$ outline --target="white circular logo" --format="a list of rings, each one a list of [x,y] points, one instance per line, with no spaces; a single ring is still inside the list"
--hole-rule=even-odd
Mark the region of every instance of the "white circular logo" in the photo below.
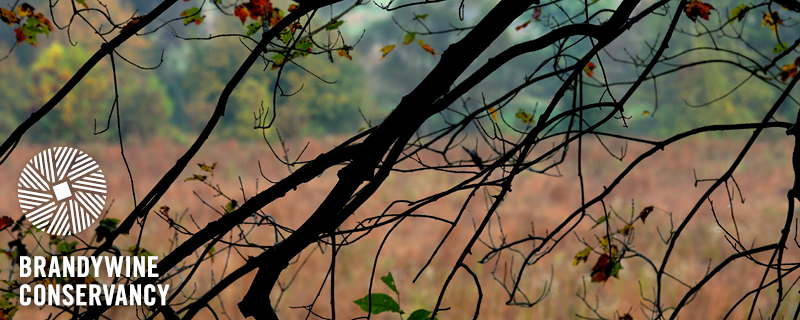
[[[29,220],[33,225],[49,234],[59,236],[70,234],[75,234],[89,227],[99,216],[104,207],[106,198],[106,181],[97,163],[85,153],[76,149],[67,147],[59,147],[45,150],[33,157],[25,166],[19,180],[18,187],[18,195],[24,218]]]

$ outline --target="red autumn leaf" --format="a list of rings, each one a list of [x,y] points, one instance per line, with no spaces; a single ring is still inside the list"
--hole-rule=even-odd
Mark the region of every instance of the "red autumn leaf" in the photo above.
[[[650,213],[654,210],[654,206],[648,206],[643,209],[638,217],[642,220],[643,224],[644,224],[646,219]]]
[[[542,11],[540,7],[538,7],[534,9],[532,16],[533,20],[538,21],[540,21],[540,18]]]
[[[621,265],[619,260],[614,258],[608,254],[604,252],[598,259],[595,265],[593,266],[591,274],[591,282],[605,282],[611,277],[618,277],[619,270],[621,269]]]
[[[14,224],[14,220],[11,218],[7,216],[4,216],[0,217],[0,231],[2,231]]]
[[[716,10],[712,5],[703,2],[699,0],[692,0],[686,4],[685,8],[685,12],[688,18],[694,22],[699,17],[706,20],[710,20],[709,19],[710,10]]]
[[[16,14],[14,11],[8,10],[4,8],[0,8],[0,20],[1,20],[9,25],[18,24],[20,23],[20,19]]]
[[[596,68],[595,64],[593,62],[589,62],[584,68],[585,73],[586,71],[586,76],[591,77],[592,77],[594,73],[594,69]]]
[[[26,36],[24,34],[21,29],[21,27],[14,29],[15,33],[15,38],[17,42],[17,44],[19,44],[24,41],[26,40]]]
[[[529,20],[524,23],[516,27],[515,28],[516,31],[518,31],[522,29],[527,27],[531,22],[531,20]]]
[[[250,14],[247,8],[243,5],[240,5],[235,7],[234,11],[234,15],[240,19],[242,23],[243,25]]]
[[[598,259],[596,263],[592,268],[591,277],[591,282],[606,282],[609,277],[611,272],[612,260],[608,254],[602,254]]]
[[[125,26],[123,26],[121,31],[119,32],[121,33],[128,29],[134,25],[146,16],[143,15],[141,16],[136,16],[131,19]]]

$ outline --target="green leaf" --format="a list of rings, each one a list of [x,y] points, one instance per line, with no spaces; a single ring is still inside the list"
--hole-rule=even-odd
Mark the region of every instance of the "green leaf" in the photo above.
[[[285,29],[280,32],[280,39],[284,44],[288,44],[293,38],[293,34],[289,29]]]
[[[48,37],[51,30],[46,23],[46,18],[41,15],[35,15],[29,17],[26,23],[26,28],[30,30],[30,32],[37,33],[45,33]]]
[[[424,20],[430,15],[428,14],[423,14],[421,15],[415,15],[415,19],[418,20]]]
[[[326,30],[334,30],[339,28],[345,21],[341,20],[339,20],[332,23],[326,27]]]
[[[729,22],[734,22],[734,20],[742,21],[746,13],[750,10],[749,6],[745,4],[742,4],[738,6],[731,10],[729,18]]]
[[[415,39],[416,34],[414,33],[407,33],[404,37],[403,45],[406,45],[413,42]]]
[[[214,256],[215,252],[216,251],[214,246],[210,246],[212,247],[208,250],[208,255],[210,259],[213,263],[214,260]],[[205,247],[208,248],[208,244],[206,244]]]
[[[430,316],[433,312],[425,309],[418,309],[411,313],[407,319],[408,320],[428,320]],[[438,320],[438,318],[434,318],[433,320]]]
[[[306,40],[300,42],[295,45],[295,48],[300,51],[306,52],[310,52],[313,45],[312,41],[310,39],[306,39]]]
[[[237,208],[238,204],[236,200],[231,200],[225,207],[225,214],[233,212],[236,208]]]
[[[38,46],[37,34],[43,33],[48,36],[52,28],[48,20],[41,14],[35,14],[28,16],[26,23],[15,30],[16,36],[18,42],[24,41],[29,44],[34,46]]]
[[[399,293],[396,287],[395,282],[391,273],[390,271],[387,275],[380,278],[389,288],[397,294],[399,294]]]
[[[81,4],[84,8],[88,8],[88,6],[86,2],[84,1],[86,0],[75,0],[76,3]]]
[[[262,25],[260,22],[256,22],[248,25],[247,26],[248,32],[247,30],[246,36],[248,36],[248,37],[256,33],[261,29]],[[280,34],[283,35],[283,32]]]
[[[777,44],[776,44],[772,51],[772,53],[776,53],[774,54],[780,53],[787,50],[788,49],[788,45],[785,43],[781,42]]]
[[[271,59],[274,62],[273,69],[279,66],[283,65],[285,58],[286,57],[282,54],[279,53],[272,56]]]
[[[110,229],[116,229],[120,221],[119,219],[111,218],[106,218],[100,221],[100,225],[103,226],[107,227]]]
[[[621,264],[621,260],[617,260],[613,266],[611,271],[610,276],[612,276],[618,278],[619,278],[619,272],[622,268]]]
[[[128,252],[132,255],[136,255],[134,256],[140,257],[144,256],[144,257],[153,255],[150,252],[145,249],[141,247],[137,247],[136,245],[129,247]]]
[[[368,295],[363,298],[354,301],[363,311],[368,312],[374,314],[379,314],[383,312],[393,312],[402,314],[402,310],[400,310],[399,304],[392,298],[386,294],[378,293],[373,293],[375,294]],[[370,308],[370,300],[371,302],[371,311]]]
[[[57,247],[58,252],[62,254],[69,254],[75,251],[76,247],[78,243],[77,241],[69,242],[63,241],[65,242],[60,242]]]
[[[432,311],[429,311],[425,309],[418,309],[411,313],[407,319],[408,320],[428,320],[430,315],[432,314]],[[434,320],[438,320],[438,318],[434,318]]]
[[[191,23],[195,23],[197,25],[201,24],[205,17],[200,15],[200,8],[196,7],[192,7],[183,11],[181,14],[182,17],[186,17],[183,20],[184,25],[187,25]]]
[[[111,218],[107,218],[100,221],[100,224],[95,230],[97,236],[96,239],[98,242],[102,242],[112,231],[116,229],[120,221],[119,219]]]
[[[608,216],[603,215],[605,216],[600,217],[597,221],[595,225],[591,228],[589,229],[591,230],[603,223],[607,221]]]

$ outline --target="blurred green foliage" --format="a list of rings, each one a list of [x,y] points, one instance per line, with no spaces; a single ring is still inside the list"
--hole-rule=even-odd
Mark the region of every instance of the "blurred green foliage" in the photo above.
[[[287,64],[281,75],[279,87],[275,88],[278,72],[261,63],[256,64],[233,92],[213,137],[254,140],[273,135],[277,128],[284,137],[332,134],[352,134],[366,126],[365,119],[375,125],[422,79],[439,60],[415,46],[401,46],[404,34],[387,16],[370,16],[372,8],[358,8],[349,19],[366,23],[344,23],[339,29],[350,43],[360,39],[352,53],[353,61],[327,54],[311,55]],[[233,37],[183,41],[166,33],[135,38],[136,43],[123,48],[120,54],[144,66],[160,65],[152,70],[139,68],[116,58],[120,118],[123,137],[148,140],[156,136],[180,140],[192,139],[205,125],[217,104],[220,93],[249,51],[250,40]],[[722,63],[712,63],[667,74],[655,82],[647,80],[625,108],[628,121],[612,121],[602,129],[609,131],[633,130],[657,136],[664,136],[708,124],[755,121],[777,96],[778,89],[753,79],[730,94],[749,74]],[[22,46],[0,64],[0,136],[7,135],[20,123],[52,97],[97,48],[91,41],[77,41],[74,47],[63,32],[54,32],[36,47]],[[117,138],[114,80],[109,58],[105,58],[66,98],[32,130],[30,137],[38,141],[58,140],[68,142],[94,140],[110,141]],[[515,87],[553,52],[545,51],[519,57],[489,77],[464,97],[468,109],[482,107],[482,100],[493,101]],[[522,128],[513,115],[521,108],[537,118],[561,81],[553,80],[531,86],[519,92],[497,115],[512,125]],[[674,37],[668,53],[676,64],[720,58],[735,59],[722,53],[710,56],[706,50],[677,54],[689,48],[717,45],[733,46],[729,43],[712,44],[707,38],[681,34]],[[244,33],[239,19],[210,13],[201,26],[175,26],[183,37],[204,37],[211,33]],[[540,36],[549,29],[537,21],[519,32],[511,28],[476,61],[483,61],[515,43]],[[629,52],[647,56],[646,42],[656,40],[644,35],[621,39],[607,53],[621,59]],[[429,6],[427,24],[432,30],[445,29],[459,19],[452,5]],[[595,77],[609,76],[618,81],[635,79],[638,74],[636,67],[621,63],[611,64],[608,56],[604,56],[606,65],[597,68]],[[769,28],[761,28],[758,21],[750,21],[747,38],[751,46],[769,51],[774,45]],[[418,37],[440,52],[464,34],[452,33]],[[461,114],[445,112],[427,121],[422,130],[435,130],[448,121],[460,120]],[[608,100],[609,95],[586,78],[585,99]],[[120,6],[146,12],[151,4],[140,1],[114,0]],[[0,29],[0,51],[6,51],[14,41],[8,30]],[[88,28],[75,28],[70,33],[74,39],[97,39]],[[382,61],[378,49],[390,43],[399,46]],[[715,3],[721,16],[738,1],[719,1]],[[277,115],[273,127],[265,131],[254,129],[259,119],[269,122]],[[411,12],[398,12],[394,18],[413,27]],[[602,110],[585,113],[589,122],[605,115]],[[795,117],[785,107],[777,117],[791,121]],[[471,25],[481,17],[468,16],[457,25]],[[660,64],[653,72],[657,74],[670,69]],[[163,62],[159,64],[159,49],[164,49]],[[108,132],[94,135],[110,125]]]

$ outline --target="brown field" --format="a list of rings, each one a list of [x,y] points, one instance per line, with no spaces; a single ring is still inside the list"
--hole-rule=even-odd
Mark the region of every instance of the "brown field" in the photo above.
[[[571,234],[547,257],[527,270],[521,286],[532,300],[547,286],[551,286],[549,294],[541,303],[529,309],[504,305],[508,297],[491,275],[495,263],[480,265],[476,261],[488,251],[479,242],[466,262],[480,277],[484,296],[480,311],[480,319],[575,319],[577,314],[594,317],[576,295],[586,282],[587,298],[606,318],[614,318],[614,312],[630,312],[634,319],[642,319],[640,285],[648,298],[653,298],[654,273],[642,259],[625,259],[619,278],[603,284],[589,283],[589,272],[598,255],[592,254],[588,263],[572,266],[572,258],[582,247]],[[636,221],[635,249],[659,264],[666,247],[656,231],[669,232],[670,221],[666,212],[672,212],[675,225],[680,223],[710,183],[701,181],[696,188],[692,169],[701,178],[714,178],[723,173],[743,145],[743,140],[708,140],[684,142],[667,147],[632,172],[604,203],[629,218],[633,199],[636,213],[649,204],[658,208],[645,224]],[[433,308],[442,285],[462,249],[486,208],[482,197],[467,209],[461,223],[417,282],[411,283],[447,230],[448,225],[430,220],[408,219],[391,234],[377,261],[374,292],[390,293],[378,278],[391,271],[400,292],[400,306],[408,313],[418,308]],[[742,243],[759,246],[777,242],[786,212],[786,192],[791,186],[791,140],[780,136],[775,141],[758,143],[734,176],[746,200],[742,205],[737,191],[734,206]],[[559,167],[563,178],[530,174],[519,177],[501,209],[502,227],[509,242],[532,234],[542,235],[551,230],[580,203],[574,158]],[[273,181],[289,174],[287,168],[277,163],[265,145],[219,140],[205,146],[193,162],[219,163],[212,181],[241,202],[240,177],[247,197],[269,185],[259,174],[257,161],[261,161],[264,173]],[[706,201],[682,237],[666,269],[690,285],[698,282],[708,271],[734,252],[716,223]],[[337,258],[336,279],[337,318],[348,319],[364,315],[352,301],[365,296],[377,248],[389,227],[385,227],[356,243],[343,248]],[[742,258],[708,283],[682,314],[682,319],[720,319],[739,296],[757,286],[763,271]],[[394,174],[348,224],[379,214],[394,199],[419,199],[457,183],[463,176],[428,173]],[[187,146],[157,140],[146,143],[130,141],[125,147],[135,181],[137,199],[141,199],[182,153]],[[311,304],[320,286],[330,261],[330,251],[306,250],[298,261],[309,259],[291,287],[286,291],[278,308],[281,319],[306,319],[306,311],[289,307]],[[218,209],[226,203],[201,183],[177,181],[158,205],[169,205],[174,212],[188,211],[181,223],[194,230],[219,216],[200,201],[199,196]],[[263,210],[289,227],[297,227],[320,203],[336,180],[335,170],[331,170]],[[85,144],[77,147],[98,160],[108,179],[109,199],[115,199],[108,216],[123,219],[133,207],[130,184],[117,145]],[[644,148],[630,145],[622,162],[612,159],[594,140],[587,140],[584,163],[588,197],[598,194]],[[0,170],[0,215],[20,217],[14,185],[23,164],[34,154],[51,145],[22,144]],[[439,319],[470,319],[473,315],[478,292],[467,272],[459,271],[445,296],[443,306],[452,309],[439,314]],[[183,292],[202,292],[222,277],[228,256],[227,272],[242,264],[241,256],[218,245],[215,260],[202,269]],[[163,221],[151,219],[144,230],[143,247],[163,257],[169,248],[172,232]],[[252,274],[222,294],[214,303],[217,313],[226,313],[231,319],[242,319],[235,305],[249,287]],[[467,193],[436,201],[419,212],[451,219],[456,215]],[[724,187],[711,196],[724,227],[733,228]],[[667,304],[675,305],[687,289],[671,280],[663,290]],[[340,139],[334,137],[312,141],[304,158],[321,153]],[[603,234],[599,229],[588,231],[594,222],[586,219],[574,230],[588,242]],[[326,283],[313,312],[330,316],[329,287]],[[794,287],[778,317],[791,318],[799,300]],[[16,319],[44,318],[52,309],[39,310],[35,307],[22,307]],[[775,300],[775,287],[766,290],[757,307],[768,315]],[[108,314],[112,319],[135,319],[134,308],[117,307]],[[272,229],[255,230],[250,237],[253,242],[272,243]],[[121,249],[136,242],[138,231],[118,241]],[[798,261],[799,253],[791,240],[787,261]],[[749,299],[731,318],[744,318],[750,306]],[[280,281],[287,282],[301,263],[297,263],[285,271]],[[292,156],[301,149],[306,140],[295,140],[290,144]],[[3,278],[8,278],[9,259],[0,262]],[[499,228],[496,219],[491,226],[491,235],[498,241]],[[588,212],[595,217],[602,215],[602,208],[596,205]],[[383,313],[372,319],[396,319],[396,314]],[[506,254],[497,269],[513,263]],[[182,176],[200,172],[192,166]],[[198,318],[214,319],[206,310]],[[621,145],[612,143],[611,149],[619,152]],[[755,257],[768,261],[768,253]],[[520,264],[517,256],[513,261],[514,269]],[[530,250],[530,243],[518,249]],[[256,251],[241,251],[255,256]],[[481,237],[488,242],[489,233]]]

